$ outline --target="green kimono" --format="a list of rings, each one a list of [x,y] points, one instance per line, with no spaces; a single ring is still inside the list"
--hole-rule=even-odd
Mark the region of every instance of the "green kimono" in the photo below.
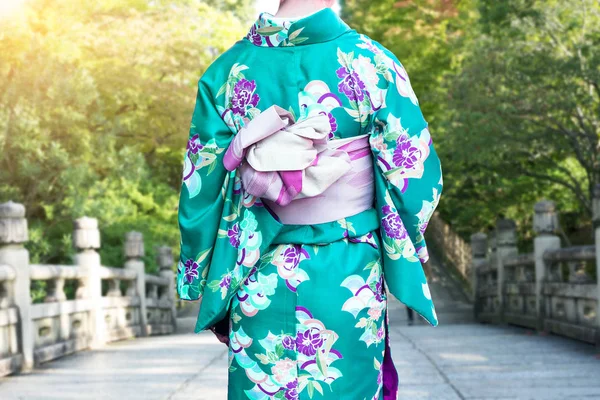
[[[187,148],[179,208],[181,247],[177,284],[178,295],[185,300],[202,300],[195,332],[226,324],[229,350],[229,399],[396,399],[397,379],[389,348],[385,281],[390,292],[435,327],[437,318],[422,266],[429,256],[423,234],[442,192],[442,169],[405,69],[392,53],[367,37],[350,29],[330,8],[298,21],[278,20],[263,12],[248,34],[212,64],[200,80]],[[284,225],[265,201],[246,192],[239,169],[228,171],[224,166],[224,156],[234,136],[273,104],[289,111],[296,122],[321,114],[329,117],[331,141],[367,134],[374,173],[372,183],[375,192],[371,208],[338,220],[310,225]]]

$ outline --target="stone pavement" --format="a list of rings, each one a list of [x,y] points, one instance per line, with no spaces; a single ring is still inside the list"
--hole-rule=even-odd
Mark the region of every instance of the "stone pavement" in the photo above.
[[[390,333],[392,353],[401,380],[400,399],[454,400],[459,399],[484,400],[557,400],[600,399],[600,349],[565,338],[544,335],[516,327],[480,325],[472,322],[472,310],[456,281],[434,260],[430,283],[440,322],[438,327],[432,328],[417,316],[415,325],[408,326],[406,308],[392,298],[389,304],[391,328]],[[81,352],[41,366],[31,374],[0,379],[0,400],[113,400],[226,400],[227,376],[227,348],[208,333],[193,335],[194,317],[179,319],[178,331],[176,335],[138,339],[112,344],[101,350]]]
[[[528,399],[553,400],[600,399],[600,358],[595,347],[563,338],[540,335],[519,328],[487,326],[476,324],[448,324],[433,328],[420,322],[412,326],[407,326],[405,308],[396,302],[390,305],[392,318],[391,336],[393,356],[400,375],[401,383],[400,399],[427,399],[444,400],[467,399]],[[140,339],[116,343],[101,350],[82,352],[44,365],[31,374],[4,378],[0,382],[0,400],[85,400],[89,399],[168,400],[225,400],[227,381],[227,349],[209,334],[191,335],[193,318],[180,320],[179,333],[175,335]]]

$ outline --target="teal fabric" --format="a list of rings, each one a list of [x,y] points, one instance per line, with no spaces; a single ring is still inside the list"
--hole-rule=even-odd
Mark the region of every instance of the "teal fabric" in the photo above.
[[[383,399],[383,362],[385,347],[387,298],[383,288],[383,276],[380,263],[379,240],[375,235],[346,238],[340,230],[340,237],[328,244],[317,245],[305,244],[276,246],[261,262],[257,271],[249,277],[232,301],[231,307],[230,364],[228,399]]]
[[[326,9],[298,21],[275,20],[268,14],[262,14],[246,36],[214,62],[200,79],[186,152],[179,212],[181,247],[177,284],[179,296],[185,300],[202,300],[195,332],[210,328],[230,315],[230,399],[281,399],[312,398],[377,398],[380,394],[386,320],[385,281],[392,294],[435,326],[438,322],[422,265],[428,258],[424,233],[442,192],[442,169],[406,70],[394,55],[379,44],[349,28],[332,10]],[[261,201],[245,192],[238,171],[226,172],[222,157],[234,135],[258,114],[274,104],[291,111],[297,121],[320,113],[329,116],[332,132],[330,139],[369,134],[373,157],[376,194],[372,209],[338,221],[310,226],[284,226]],[[360,369],[374,368],[374,376],[353,392],[349,391]],[[296,362],[297,368],[288,371],[287,360]]]

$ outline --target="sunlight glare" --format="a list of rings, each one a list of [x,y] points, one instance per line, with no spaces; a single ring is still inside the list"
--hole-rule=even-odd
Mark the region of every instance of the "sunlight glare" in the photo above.
[[[0,17],[5,16],[7,16],[11,14],[22,7],[24,4],[26,0],[0,0]]]

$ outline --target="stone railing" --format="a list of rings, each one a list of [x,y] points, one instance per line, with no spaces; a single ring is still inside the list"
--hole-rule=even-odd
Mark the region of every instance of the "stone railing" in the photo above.
[[[499,220],[489,240],[486,234],[478,233],[472,236],[471,241],[473,261],[475,296],[475,315],[480,322],[508,323],[570,337],[591,343],[600,344],[600,279],[592,278],[593,272],[597,276],[600,271],[600,224],[596,224],[595,245],[561,248],[560,238],[556,234],[558,228],[558,220],[554,203],[546,200],[535,204],[534,225],[535,236],[533,253],[519,254],[516,247],[516,227],[512,220]],[[600,198],[594,201],[595,221],[600,221]]]
[[[159,276],[146,274],[143,261],[144,250],[142,233],[129,232],[125,239],[125,254],[127,259],[123,268],[103,266],[98,251],[100,247],[100,234],[96,219],[84,217],[75,221],[73,240],[76,253],[73,265],[42,265],[30,264],[28,251],[22,246],[28,239],[25,209],[22,205],[10,202],[0,205],[0,376],[32,370],[34,365],[84,349],[101,347],[108,342],[147,335],[172,333],[175,328],[175,304],[173,258],[169,247],[160,247],[158,259],[160,268]],[[33,303],[30,291],[31,284],[36,281],[45,281],[46,295],[42,303]],[[68,299],[64,289],[66,284],[76,287],[73,299]]]
[[[471,246],[456,233],[452,229],[446,222],[441,219],[436,211],[427,225],[427,237],[435,247],[451,265],[455,267],[458,273],[464,278],[467,283],[471,283],[472,275],[471,267],[472,265],[472,251]]]

